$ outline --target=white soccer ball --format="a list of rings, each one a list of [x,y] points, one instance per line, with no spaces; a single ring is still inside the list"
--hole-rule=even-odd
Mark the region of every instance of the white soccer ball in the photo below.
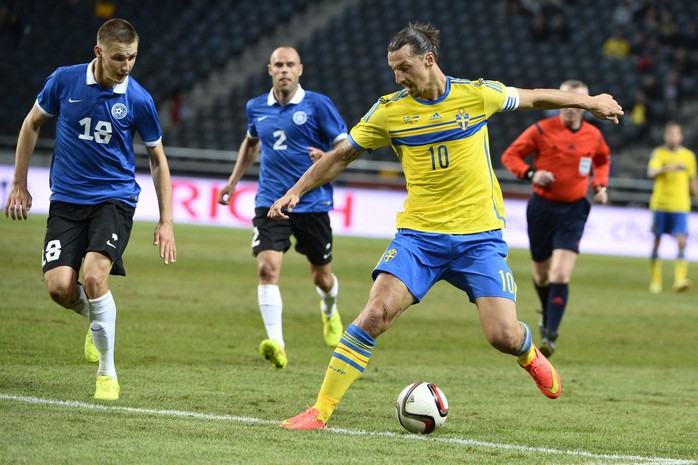
[[[430,434],[445,423],[448,413],[448,402],[446,397],[442,390],[433,384],[424,382],[416,382],[404,388],[397,398],[396,407],[396,412],[397,418],[401,425],[408,431],[413,433]]]

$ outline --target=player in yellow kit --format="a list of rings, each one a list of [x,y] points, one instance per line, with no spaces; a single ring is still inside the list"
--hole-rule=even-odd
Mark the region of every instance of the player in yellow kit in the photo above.
[[[284,218],[294,209],[302,195],[334,178],[363,151],[391,145],[403,165],[408,193],[403,212],[397,218],[398,232],[373,272],[374,282],[366,306],[344,333],[331,359],[316,403],[300,414],[281,423],[282,427],[292,429],[322,429],[342,397],[367,366],[377,337],[389,328],[404,310],[419,302],[436,281],[445,280],[465,292],[478,309],[482,327],[488,342],[499,351],[514,355],[517,361],[533,378],[539,389],[549,398],[558,398],[563,388],[558,373],[532,343],[530,327],[517,320],[515,302],[516,284],[506,261],[507,247],[501,236],[505,221],[501,191],[491,165],[486,120],[496,112],[520,109],[574,107],[587,109],[598,117],[615,121],[624,113],[610,95],[590,96],[550,89],[540,90],[515,89],[493,81],[456,79],[444,75],[437,63],[439,41],[438,30],[426,24],[412,24],[395,35],[388,47],[388,63],[403,90],[381,98],[350,132],[350,137],[308,170],[286,194],[271,206],[269,217]]]
[[[662,234],[671,234],[677,239],[678,253],[675,263],[673,292],[682,292],[690,288],[691,282],[688,278],[688,263],[684,256],[688,234],[687,221],[691,206],[690,190],[692,191],[698,203],[698,180],[696,176],[696,158],[692,151],[681,145],[683,141],[682,127],[676,122],[669,122],[665,127],[663,145],[655,149],[648,164],[647,175],[655,181],[649,207],[653,213],[653,221],[652,230],[654,238],[650,262],[651,269],[650,292],[659,294],[662,290],[662,278],[661,263],[658,254]]]

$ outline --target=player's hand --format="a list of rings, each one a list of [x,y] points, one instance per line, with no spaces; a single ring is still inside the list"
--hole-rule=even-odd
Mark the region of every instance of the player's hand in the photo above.
[[[176,248],[172,223],[163,222],[159,222],[156,227],[154,234],[153,245],[159,245],[159,253],[165,264],[165,265],[176,262]]]
[[[32,197],[26,187],[24,186],[13,185],[5,206],[5,216],[10,217],[14,220],[26,220],[32,205]]]
[[[320,160],[325,154],[325,152],[319,149],[312,147],[306,147],[309,151],[309,156],[312,162],[313,163],[314,163]]]
[[[546,187],[547,185],[556,181],[556,179],[553,173],[549,171],[541,170],[536,170],[532,179],[532,183],[536,184],[542,187]]]
[[[682,171],[687,170],[687,168],[685,164],[681,163],[676,163],[674,164],[670,164],[665,166],[664,170],[668,172],[671,171]]]
[[[269,218],[276,219],[289,219],[288,215],[283,212],[286,211],[291,213],[300,200],[299,196],[289,191],[284,196],[279,199],[271,206],[267,215]]]
[[[607,191],[605,188],[601,188],[596,190],[593,198],[596,203],[605,204],[603,205],[607,204],[608,200],[608,196]]]
[[[228,183],[219,191],[218,198],[218,203],[222,205],[228,205],[232,196],[235,192],[236,188],[235,184]]]
[[[610,94],[601,94],[593,97],[594,107],[587,109],[596,117],[603,120],[608,120],[618,124],[620,119],[624,114],[621,106]]]

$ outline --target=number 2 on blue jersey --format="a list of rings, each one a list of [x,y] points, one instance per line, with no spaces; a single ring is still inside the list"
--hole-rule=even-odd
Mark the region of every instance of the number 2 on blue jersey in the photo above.
[[[274,142],[273,149],[276,150],[285,150],[289,147],[283,142],[285,142],[287,138],[285,132],[282,130],[278,130],[273,133],[273,135],[276,139],[275,144]]]

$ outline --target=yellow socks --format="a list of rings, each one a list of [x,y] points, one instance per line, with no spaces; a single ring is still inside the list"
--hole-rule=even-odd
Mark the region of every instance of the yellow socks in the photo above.
[[[317,401],[313,407],[319,411],[318,418],[326,423],[341,399],[353,383],[361,376],[369,361],[375,341],[372,337],[356,325],[351,324],[344,333],[331,358]]]
[[[687,279],[688,267],[688,260],[681,258],[675,261],[674,270],[674,283],[683,283]]]
[[[657,259],[650,259],[650,272],[651,284],[657,284],[661,286],[662,280],[662,264],[661,260]]]

